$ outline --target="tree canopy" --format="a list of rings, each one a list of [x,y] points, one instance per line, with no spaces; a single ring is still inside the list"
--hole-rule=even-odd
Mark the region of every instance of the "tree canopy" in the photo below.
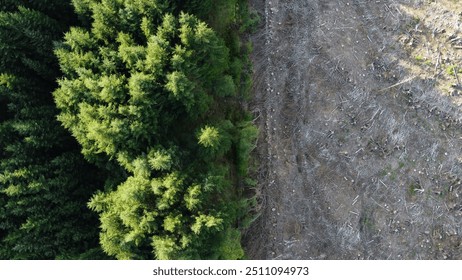
[[[0,259],[91,259],[102,258],[135,259],[243,259],[244,252],[240,244],[240,223],[249,201],[242,198],[242,183],[248,169],[247,163],[256,133],[241,107],[242,89],[250,84],[245,79],[238,25],[238,0],[41,0],[3,0],[0,5]]]
[[[71,5],[65,1],[3,1],[0,10],[0,199],[0,259],[11,259],[95,258],[101,256],[98,249],[98,240],[97,217],[86,206],[86,202],[102,182],[97,179],[99,173],[84,160],[77,145],[56,119],[57,111],[51,94],[56,85],[56,79],[60,74],[57,60],[53,53],[53,45],[62,35],[74,17],[63,18],[62,15],[72,15]]]
[[[236,236],[228,232],[236,218],[234,207],[221,193],[230,191],[229,168],[221,158],[231,150],[232,136],[236,131],[231,122],[217,117],[215,126],[208,123],[220,97],[234,95],[234,80],[229,74],[229,52],[223,41],[208,25],[191,14],[180,12],[169,1],[73,0],[82,19],[86,17],[89,23],[87,27],[73,27],[66,33],[64,42],[55,49],[64,75],[58,82],[60,87],[54,92],[57,107],[61,110],[58,118],[82,146],[85,157],[92,162],[116,160],[127,174],[125,181],[95,195],[89,204],[90,208],[100,213],[101,229],[101,245],[105,252],[120,259],[136,259],[157,258],[161,259],[228,258],[218,253],[228,239]],[[242,257],[240,245],[233,241],[237,254]]]

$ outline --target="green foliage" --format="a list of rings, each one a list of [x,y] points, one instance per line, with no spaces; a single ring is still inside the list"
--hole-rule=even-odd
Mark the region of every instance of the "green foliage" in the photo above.
[[[48,17],[57,20],[65,26],[76,23],[75,16],[71,7],[71,1],[44,0],[37,1],[25,0],[2,0],[0,10],[4,12],[15,12],[21,7],[25,7],[32,10],[43,13]]]
[[[230,97],[235,95],[237,90],[233,79],[231,75],[225,75],[221,79],[216,86],[216,90],[217,94],[221,97]]]
[[[153,238],[152,247],[155,248],[155,254],[157,259],[166,260],[178,259],[176,252],[178,252],[179,248],[175,239],[175,238],[167,236],[163,237],[155,236]]]
[[[446,67],[446,73],[451,76],[455,76],[453,75],[458,74],[462,73],[462,69],[458,67],[455,65],[450,65]]]
[[[229,228],[229,229],[223,232],[221,237],[222,241],[220,242],[220,246],[217,251],[218,256],[216,257],[219,259],[225,259],[236,260],[243,259],[245,254],[240,244],[241,242],[241,234],[238,229],[233,229]]]
[[[54,61],[53,52],[49,53],[52,47],[52,40],[56,38],[57,33],[64,30],[56,21],[45,15],[37,11],[28,9],[20,6],[16,12],[0,12],[0,25],[1,29],[0,36],[0,43],[2,55],[0,62],[0,66],[4,73],[20,75],[33,75],[48,80],[52,80],[57,74],[54,68],[49,67],[42,62],[47,61]],[[49,32],[50,28],[53,32]]]
[[[216,127],[214,126],[205,125],[198,134],[198,143],[204,147],[203,156],[207,158],[212,157],[221,157],[227,153],[230,150],[233,139],[232,139],[235,132],[234,125],[228,120],[224,120],[219,122]]]
[[[145,166],[145,172],[135,172],[134,176],[130,177],[113,192],[96,194],[89,204],[90,208],[101,213],[101,244],[105,252],[120,259],[137,259],[156,258],[163,259],[199,257],[207,258],[209,253],[206,243],[213,235],[219,233],[225,224],[225,220],[217,214],[212,214],[215,210],[207,210],[211,206],[207,202],[210,198],[207,194],[213,194],[214,190],[206,187],[204,183],[197,183],[190,187],[186,186],[186,178],[176,171],[171,172],[162,177],[154,178],[146,171],[150,168]],[[203,214],[203,211],[208,211],[210,214]]]
[[[237,105],[247,66],[238,56],[243,55],[236,25],[242,21],[241,1],[181,0],[80,0],[58,1],[4,0],[0,7],[0,259],[75,259],[104,258],[108,255],[121,259],[197,259],[202,258],[235,259],[243,257],[239,232],[235,227],[246,205],[239,197],[240,190],[236,190],[235,153],[244,155],[237,160],[246,160],[250,151],[251,132],[242,125],[235,127],[242,113]],[[71,3],[78,15],[73,14]]]
[[[51,92],[56,85],[55,81],[59,71],[56,59],[53,55],[53,42],[60,39],[68,24],[74,21],[69,3],[65,1],[11,1],[3,1],[0,11],[0,106],[2,110],[0,121],[0,259],[99,258],[104,257],[97,245],[97,217],[86,208],[86,203],[94,189],[102,182],[96,178],[103,175],[83,161],[77,146],[62,128],[55,118],[56,113]]]
[[[213,30],[195,16],[183,12],[175,13],[182,5],[175,6],[169,1],[73,0],[80,17],[89,21],[86,27],[71,28],[55,51],[64,74],[54,95],[57,106],[60,110],[58,118],[83,147],[82,152],[88,160],[99,163],[115,159],[129,176],[119,185],[94,195],[88,206],[99,214],[101,223],[100,244],[106,253],[119,259],[145,259],[149,258],[168,259],[211,258],[222,244],[208,245],[210,240],[217,239],[221,232],[231,227],[236,218],[235,210],[226,205],[231,196],[222,193],[232,193],[228,167],[219,163],[232,147],[236,132],[233,123],[219,115],[211,119],[214,125],[204,125],[212,110],[219,106],[219,98],[235,96],[236,89],[233,77],[229,75],[229,51]]]
[[[261,19],[258,13],[254,10],[249,10],[249,7],[246,5],[240,5],[239,17],[240,19],[240,32],[255,32],[258,25],[261,21]]]
[[[247,175],[249,166],[248,165],[250,159],[250,155],[251,151],[255,148],[255,141],[258,136],[258,130],[252,123],[247,121],[240,124],[239,141],[237,147],[237,151],[238,171],[240,175],[244,177]]]
[[[220,135],[218,129],[208,126],[204,126],[206,127],[202,128],[198,138],[199,138],[199,144],[200,144],[207,148],[214,148],[218,147],[220,140]]]
[[[205,20],[211,16],[209,15],[211,15],[217,12],[217,6],[216,6],[218,1],[214,0],[190,0],[186,1],[174,1],[177,2],[177,8],[175,8],[179,11],[187,11],[192,14],[196,15],[199,19]]]
[[[201,215],[195,217],[194,220],[195,220],[191,227],[191,229],[194,233],[199,235],[202,231],[218,230],[222,230],[223,219],[220,218],[212,215],[199,214]]]
[[[155,170],[159,171],[170,170],[172,166],[173,162],[172,161],[172,154],[167,151],[162,149],[158,150],[152,150],[149,152],[148,157],[148,161],[152,169]]]
[[[59,81],[60,88],[55,92],[56,103],[61,111],[59,119],[73,134],[82,146],[84,154],[89,158],[98,154],[115,155],[122,151],[126,151],[132,156],[143,152],[145,146],[153,146],[162,141],[167,129],[181,117],[187,115],[193,119],[204,115],[215,93],[210,85],[219,80],[227,65],[227,54],[226,49],[212,30],[192,16],[182,13],[177,20],[170,13],[163,16],[159,28],[155,27],[155,20],[146,25],[146,20],[157,12],[140,14],[132,20],[149,27],[144,33],[153,34],[137,40],[137,32],[130,30],[115,32],[111,23],[95,17],[95,24],[90,31],[74,27],[65,37],[65,42],[56,50],[65,78]],[[124,22],[125,18],[113,12],[113,21]],[[100,13],[100,8],[90,4],[90,10],[95,14]],[[120,1],[120,5],[130,6],[131,1]],[[111,31],[100,31],[110,24]]]
[[[218,1],[214,1],[214,11],[208,14],[208,20],[210,23],[219,34],[224,37],[228,32],[230,27],[237,21],[236,12],[237,5],[239,0],[220,0]]]
[[[188,188],[184,196],[184,200],[186,208],[191,212],[196,211],[201,208],[202,198],[203,191],[201,185],[196,184]]]
[[[77,153],[63,153],[49,163],[45,163],[43,157],[31,160],[23,159],[20,155],[11,154],[8,160],[2,160],[0,180],[0,185],[5,186],[2,192],[7,198],[0,214],[2,222],[1,227],[7,233],[2,241],[1,258],[21,259],[79,258],[79,254],[85,254],[87,250],[92,250],[97,247],[96,217],[85,208],[85,202],[89,197],[88,191],[83,188],[88,188],[92,178],[82,176],[81,172],[88,172],[88,168]],[[14,168],[14,162],[21,159],[21,165]]]

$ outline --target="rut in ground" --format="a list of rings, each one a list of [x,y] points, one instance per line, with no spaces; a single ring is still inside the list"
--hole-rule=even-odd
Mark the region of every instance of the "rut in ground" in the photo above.
[[[273,0],[269,1],[250,1],[262,18],[261,28],[253,35],[255,96],[252,106],[261,133],[256,155],[260,162],[259,179],[261,215],[248,231],[244,239],[249,257],[259,259],[461,259],[462,173],[462,113],[460,105],[458,68],[462,41],[459,37],[462,7],[451,1],[363,1],[340,0],[336,1]]]

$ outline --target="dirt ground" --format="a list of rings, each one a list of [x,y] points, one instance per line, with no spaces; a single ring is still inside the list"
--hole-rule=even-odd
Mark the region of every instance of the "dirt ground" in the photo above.
[[[259,163],[259,196],[261,214],[245,235],[244,240],[249,258],[258,259],[462,259],[462,108],[462,62],[462,4],[452,0],[425,1],[409,0],[250,0],[251,6],[262,16],[261,28],[253,35],[254,93],[252,108],[261,133],[256,153]]]

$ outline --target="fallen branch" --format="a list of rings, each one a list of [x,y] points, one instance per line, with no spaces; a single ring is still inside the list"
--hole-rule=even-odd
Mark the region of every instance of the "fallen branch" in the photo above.
[[[407,79],[392,85],[386,88],[379,90],[379,92],[382,92],[390,89],[401,85],[411,81],[417,77],[418,76],[414,76],[412,77],[411,77]]]

